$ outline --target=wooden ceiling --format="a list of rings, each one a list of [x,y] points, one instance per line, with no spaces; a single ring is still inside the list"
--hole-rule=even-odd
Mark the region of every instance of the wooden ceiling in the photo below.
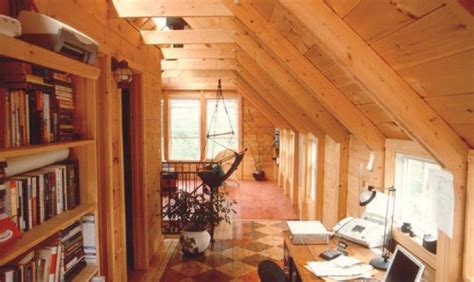
[[[464,7],[458,1],[450,0],[411,1],[407,0],[328,0],[322,1],[300,0],[242,0],[239,6],[231,0],[115,0],[119,16],[128,17],[143,33],[146,42],[152,36],[161,40],[149,42],[163,44],[184,43],[184,49],[163,48],[163,83],[165,89],[212,89],[217,77],[222,77],[226,89],[234,89],[249,97],[276,123],[304,132],[326,132],[337,141],[346,138],[349,132],[355,135],[374,150],[382,150],[385,138],[413,139],[435,154],[436,159],[446,166],[459,167],[463,154],[469,147],[474,148],[474,17],[469,11],[473,7]],[[190,34],[183,38],[173,33],[160,33],[148,16],[182,16],[191,27]],[[181,13],[166,4],[180,2]],[[147,11],[141,11],[139,7],[142,2],[147,4]],[[206,32],[219,32],[219,36],[205,36]],[[460,158],[448,160],[453,154]]]

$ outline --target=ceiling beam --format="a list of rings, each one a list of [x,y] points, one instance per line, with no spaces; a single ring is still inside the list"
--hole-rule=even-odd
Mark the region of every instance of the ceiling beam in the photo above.
[[[345,64],[352,73],[368,90],[369,94],[384,111],[392,117],[408,134],[412,138],[416,140],[444,166],[451,169],[465,169],[467,160],[468,146],[428,104],[380,57],[336,14],[322,1],[302,0],[298,1],[288,0],[280,0],[283,6],[294,15],[310,30],[321,45],[332,51],[334,56],[341,62]]]
[[[227,59],[232,59],[236,57],[235,52],[236,52],[235,48],[162,48],[161,50],[164,58],[167,59]]]
[[[234,14],[218,0],[157,0],[153,1],[147,0],[122,1],[114,0],[113,3],[119,17],[126,18],[155,17],[208,17],[231,16]]]
[[[241,52],[243,54],[239,54],[239,75],[254,88],[257,93],[261,93],[266,102],[272,105],[276,109],[278,109],[289,122],[299,131],[304,133],[309,132],[323,132],[322,128],[319,125],[312,117],[308,115],[303,108],[272,80],[272,79],[261,67],[248,57],[245,53]]]
[[[212,29],[206,30],[181,30],[159,31],[141,31],[143,39],[146,44],[204,44],[227,43],[233,43],[232,33],[228,30]]]
[[[302,110],[299,114],[311,117],[309,120],[311,125],[315,124],[319,131],[325,132],[338,142],[342,142],[347,139],[348,133],[347,129],[326,110],[288,71],[284,65],[277,61],[270,55],[252,38],[242,31],[242,29],[232,20],[228,18],[222,18],[217,20],[209,18],[184,18],[192,27],[209,28],[215,28],[218,26],[238,31],[234,33],[235,35],[235,43],[254,61],[251,64],[253,68],[260,66],[271,78],[272,83],[279,86],[287,96],[291,97],[290,101],[299,105]],[[308,131],[308,126],[305,130]]]
[[[163,78],[167,77],[174,78],[197,78],[195,77],[204,78],[215,78],[216,80],[220,78],[224,79],[227,78],[233,78],[235,79],[237,77],[235,71],[229,70],[165,70],[167,71],[163,71],[161,77]]]
[[[216,59],[193,59],[191,60],[163,60],[161,64],[163,70],[235,70],[237,67],[237,61],[234,59],[222,59],[224,60]]]
[[[200,77],[192,78],[185,78],[187,79],[178,78],[162,77],[162,89],[167,90],[217,90],[217,80],[219,79],[213,78],[198,78]],[[221,79],[222,90],[236,90],[235,84],[235,80],[230,78]]]
[[[250,4],[244,1],[239,5],[234,5],[232,0],[225,0],[225,2],[235,15],[242,27],[241,32],[252,34],[263,47],[268,48],[274,56],[290,70],[291,74],[299,80],[319,102],[341,122],[344,126],[373,150],[384,151],[385,137],[373,123],[342,93],[290,42]]]
[[[273,123],[277,127],[281,129],[293,129],[293,127],[286,121],[284,117],[269,104],[263,101],[257,92],[246,82],[242,78],[238,78],[240,79],[236,83],[237,91],[249,101],[258,109],[261,110],[265,117]]]

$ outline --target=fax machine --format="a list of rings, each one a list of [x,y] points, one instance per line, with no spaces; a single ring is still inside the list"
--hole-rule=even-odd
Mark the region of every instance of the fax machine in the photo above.
[[[348,240],[370,248],[381,247],[383,244],[383,239],[384,221],[376,220],[369,218],[363,216],[362,218],[356,218],[348,217],[342,220],[334,226],[333,231],[336,236],[340,238]]]
[[[381,247],[384,242],[384,233],[386,213],[387,195],[380,193],[366,208],[360,219],[356,218],[348,217],[342,220],[334,226],[333,231],[335,236],[360,244],[369,248]],[[390,198],[390,206],[394,203],[392,198]],[[390,228],[387,228],[387,235],[389,232]],[[388,218],[391,218],[390,214]]]

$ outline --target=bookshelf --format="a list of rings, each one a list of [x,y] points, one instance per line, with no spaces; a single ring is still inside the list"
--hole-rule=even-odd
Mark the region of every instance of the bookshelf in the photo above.
[[[97,110],[96,106],[97,94],[96,80],[100,73],[99,68],[72,59],[17,39],[0,35],[0,56],[19,60],[68,73],[73,75],[74,101],[74,119],[73,123],[75,131],[80,134],[81,139],[54,143],[8,148],[0,148],[0,161],[6,161],[10,158],[35,154],[69,148],[70,152],[69,158],[78,161],[81,204],[73,209],[62,213],[23,233],[21,237],[4,250],[0,256],[0,267],[6,264],[32,249],[40,243],[84,216],[91,213],[95,215],[95,229],[97,260],[97,265],[89,265],[85,268],[75,277],[74,281],[87,281],[100,272],[100,256],[98,219],[98,209],[97,198],[98,194],[97,177],[97,157],[96,138]]]

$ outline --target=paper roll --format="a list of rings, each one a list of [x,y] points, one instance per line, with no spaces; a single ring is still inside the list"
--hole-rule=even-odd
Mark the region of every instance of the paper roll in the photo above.
[[[30,171],[38,169],[42,167],[46,166],[65,160],[69,155],[69,149],[64,149],[55,151],[36,154],[25,156],[11,158],[6,160],[7,164],[5,171],[6,176],[9,177],[24,173]]]

